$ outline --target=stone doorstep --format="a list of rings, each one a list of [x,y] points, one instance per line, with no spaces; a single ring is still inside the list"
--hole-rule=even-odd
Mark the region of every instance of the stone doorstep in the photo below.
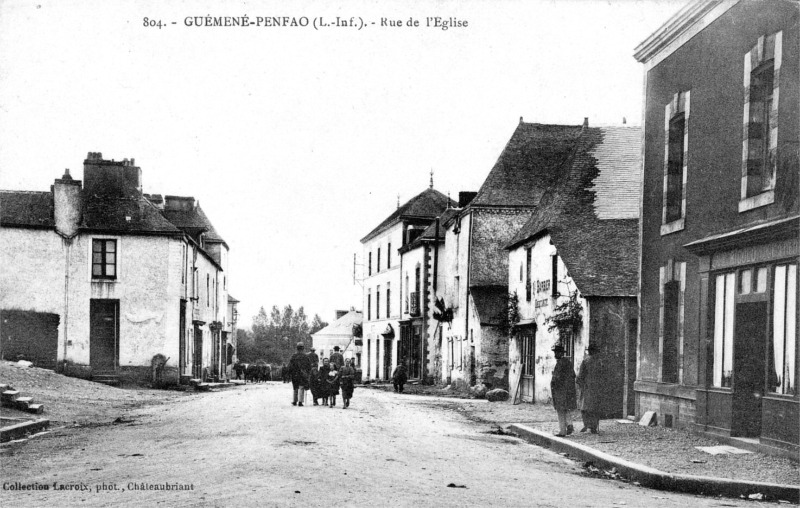
[[[29,434],[33,434],[41,431],[49,427],[49,420],[45,419],[39,419],[37,420],[20,423],[5,427],[0,428],[0,442],[5,442],[21,438]]]
[[[42,414],[44,411],[44,405],[42,404],[31,404],[27,407],[26,411],[33,414]]]
[[[21,410],[28,410],[29,405],[33,403],[33,397],[18,397],[14,402],[14,407]]]
[[[645,487],[661,490],[674,491],[711,496],[744,497],[758,493],[762,494],[771,500],[784,500],[794,503],[800,503],[800,486],[746,481],[668,473],[618,458],[585,445],[519,424],[513,424],[508,427],[515,432],[523,439],[537,445],[545,447],[591,462],[597,467],[609,470],[613,467],[622,476],[636,482]]]

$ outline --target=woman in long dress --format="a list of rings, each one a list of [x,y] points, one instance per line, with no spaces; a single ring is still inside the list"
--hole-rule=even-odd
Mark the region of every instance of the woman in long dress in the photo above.
[[[340,376],[343,405],[343,409],[348,409],[354,391],[355,369],[352,365],[352,359],[346,359],[344,367],[340,371],[339,377]]]
[[[322,405],[327,406],[329,399],[329,395],[327,379],[331,369],[331,365],[328,358],[323,359],[323,364],[320,368],[318,372],[317,385],[318,385],[319,395],[322,399]]]

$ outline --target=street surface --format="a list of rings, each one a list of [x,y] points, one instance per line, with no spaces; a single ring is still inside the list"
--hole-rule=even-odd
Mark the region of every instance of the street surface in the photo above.
[[[291,385],[274,382],[182,397],[169,404],[135,409],[121,415],[121,423],[62,429],[7,448],[2,457],[3,487],[0,491],[0,506],[398,506],[631,506],[753,506],[745,501],[709,498],[650,490],[624,483],[585,476],[579,464],[510,436],[490,434],[491,426],[474,422],[448,408],[447,399],[407,395],[357,388],[350,409],[291,405]],[[39,486],[50,490],[20,490]]]

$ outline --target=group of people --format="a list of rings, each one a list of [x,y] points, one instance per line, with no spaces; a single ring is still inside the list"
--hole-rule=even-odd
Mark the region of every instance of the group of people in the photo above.
[[[588,431],[594,434],[599,433],[599,422],[601,414],[601,403],[599,391],[602,390],[602,380],[601,367],[596,356],[597,348],[595,344],[589,344],[587,354],[580,366],[577,378],[573,369],[571,361],[566,355],[563,346],[557,344],[552,348],[557,361],[551,379],[551,392],[554,407],[558,415],[559,425],[559,432],[554,435],[564,437],[575,432],[572,423],[571,411],[580,407],[583,423],[583,427],[580,432]]]
[[[319,400],[322,399],[322,406],[336,407],[336,399],[341,390],[343,410],[348,408],[353,395],[356,371],[351,359],[344,359],[338,346],[334,347],[334,351],[329,358],[323,359],[323,364],[319,367],[319,358],[314,347],[306,354],[303,342],[298,342],[297,351],[290,360],[288,368],[293,388],[293,406],[304,406],[306,390],[310,390],[314,406],[319,406]]]

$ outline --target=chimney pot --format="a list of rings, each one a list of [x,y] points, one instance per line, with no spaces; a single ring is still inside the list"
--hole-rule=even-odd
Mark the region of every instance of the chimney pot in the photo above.
[[[520,116],[520,118],[519,123],[522,124],[523,122],[523,116]]]
[[[627,124],[626,123],[626,117],[623,117],[622,122],[623,125]]]

